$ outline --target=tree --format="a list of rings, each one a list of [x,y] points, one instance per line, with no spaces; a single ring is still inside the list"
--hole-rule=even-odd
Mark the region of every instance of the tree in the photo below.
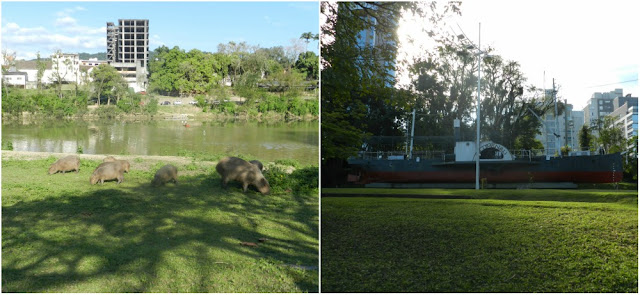
[[[38,89],[42,89],[42,78],[46,69],[46,62],[42,61],[39,50],[37,53],[36,66],[37,71],[36,80],[36,84]]]
[[[6,87],[5,75],[11,68],[15,67],[15,64],[16,52],[10,53],[6,50],[8,49],[3,49],[2,52],[2,84],[2,88],[5,90],[4,97],[7,97],[9,93],[8,87]]]
[[[307,51],[308,43],[309,45],[310,40],[317,40],[319,39],[319,35],[318,34],[314,34],[311,32],[304,32],[300,37],[300,39],[304,39],[306,44],[305,51]]]
[[[107,97],[107,105],[110,105],[111,98],[115,97],[119,100],[127,86],[125,81],[115,68],[107,64],[102,64],[96,67],[95,67],[91,74],[93,81],[97,103],[99,105],[103,97]]]
[[[51,80],[56,82],[57,86],[57,93],[60,99],[63,97],[62,92],[62,85],[66,77],[73,69],[72,60],[65,58],[63,60],[63,55],[61,51],[57,50],[54,54],[56,62],[52,64],[53,71],[50,78]],[[54,60],[52,57],[52,63]]]
[[[398,40],[397,25],[399,18],[406,12],[413,13],[423,17],[433,23],[435,31],[443,17],[442,13],[437,12],[435,2],[342,2],[334,3],[321,1],[321,12],[326,18],[326,23],[322,25],[321,51],[322,79],[321,83],[322,135],[322,145],[323,173],[327,170],[332,178],[339,174],[332,169],[338,169],[349,156],[353,156],[361,149],[366,138],[373,134],[378,135],[400,135],[403,129],[402,121],[396,119],[399,115],[403,116],[410,111],[412,105],[410,96],[405,92],[394,89],[395,80],[394,75]],[[359,39],[360,33],[372,27],[378,38],[387,41],[363,46]],[[457,11],[457,3],[449,3],[447,12]],[[432,13],[427,17],[427,11]]]
[[[606,153],[614,153],[623,151],[626,147],[623,130],[619,124],[615,124],[615,118],[608,116],[600,118],[596,121],[596,125],[598,136],[597,141],[603,148]]]
[[[580,130],[579,133],[579,143],[581,151],[590,150],[591,147],[592,137],[590,128],[586,125],[583,125]]]
[[[306,80],[318,80],[319,64],[319,57],[315,53],[311,51],[304,52],[299,55],[294,67],[300,71],[306,74]]]

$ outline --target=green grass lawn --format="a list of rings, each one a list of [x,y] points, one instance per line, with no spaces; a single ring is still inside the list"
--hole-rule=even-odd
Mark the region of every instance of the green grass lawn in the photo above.
[[[51,158],[43,160],[2,160],[2,292],[288,292],[316,292],[318,288],[318,216],[317,167],[302,168],[283,178],[280,171],[265,174],[268,179],[278,177],[287,179],[272,179],[272,195],[262,195],[254,190],[242,194],[241,184],[230,185],[227,191],[221,188],[219,176],[212,167],[201,167],[197,163],[178,165],[179,183],[157,188],[149,186],[156,169],[167,163],[156,163],[147,171],[135,170],[133,164],[140,165],[146,160],[132,161],[132,171],[125,175],[125,181],[119,185],[114,182],[91,186],[88,178],[99,162],[84,159],[79,173],[47,175],[48,166],[56,160]],[[243,246],[241,242],[257,243],[257,247]],[[261,238],[268,238],[264,244],[257,241]]]
[[[342,191],[346,197],[323,197],[321,201],[322,279],[322,292],[629,292],[638,293],[638,219],[637,192],[571,191],[549,190],[488,190],[477,192],[470,190],[377,190],[383,193],[465,196],[473,199],[442,199],[352,196],[355,194],[375,194],[376,190],[338,190],[322,189],[323,194],[330,192],[338,194]]]

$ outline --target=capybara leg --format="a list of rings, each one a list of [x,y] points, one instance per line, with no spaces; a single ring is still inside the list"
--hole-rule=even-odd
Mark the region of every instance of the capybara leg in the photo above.
[[[246,193],[247,191],[248,186],[249,184],[245,182],[244,184],[243,182],[243,192]]]
[[[225,178],[223,178],[222,181],[222,186],[225,190],[227,187],[227,183],[229,181]]]

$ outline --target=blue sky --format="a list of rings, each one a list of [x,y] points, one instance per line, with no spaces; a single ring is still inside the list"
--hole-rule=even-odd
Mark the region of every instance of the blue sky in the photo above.
[[[216,52],[218,44],[231,41],[242,42],[262,47],[291,46],[293,39],[301,43],[302,49],[307,45],[298,39],[303,32],[318,34],[318,2],[313,1],[299,2],[79,2],[11,2],[3,1],[1,5],[2,11],[2,49],[16,52],[18,59],[33,59],[39,50],[42,56],[47,56],[59,49],[66,53],[85,52],[93,53],[106,51],[106,23],[128,18],[149,19],[150,27],[150,51],[164,44],[170,48],[177,46],[188,51],[194,48],[204,51]],[[308,49],[318,53],[318,41],[313,41],[308,44]]]

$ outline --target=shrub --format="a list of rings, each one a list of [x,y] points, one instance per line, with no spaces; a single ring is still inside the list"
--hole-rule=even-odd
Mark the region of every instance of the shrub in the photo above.
[[[109,118],[107,119],[115,118],[119,115],[120,111],[117,107],[112,105],[106,106],[102,105],[95,109],[93,113],[100,118]]]

